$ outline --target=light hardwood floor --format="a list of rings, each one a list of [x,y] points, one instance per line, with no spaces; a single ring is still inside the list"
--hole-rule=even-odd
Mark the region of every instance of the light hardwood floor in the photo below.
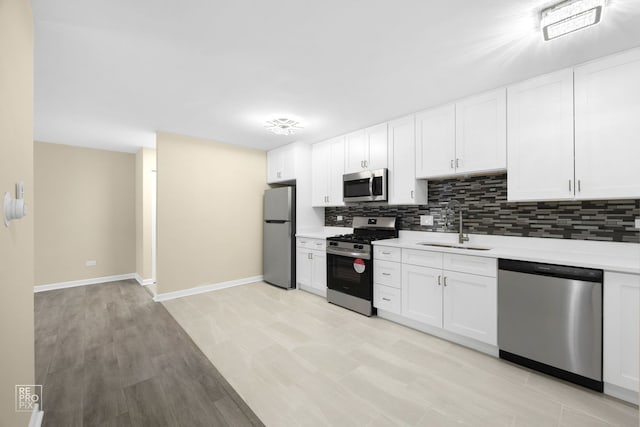
[[[320,297],[298,290],[286,291],[261,282],[164,302],[168,310],[263,422],[269,426],[316,425],[351,426],[389,426],[393,425],[436,426],[638,426],[638,408],[607,397],[378,318],[367,318],[330,304]]]

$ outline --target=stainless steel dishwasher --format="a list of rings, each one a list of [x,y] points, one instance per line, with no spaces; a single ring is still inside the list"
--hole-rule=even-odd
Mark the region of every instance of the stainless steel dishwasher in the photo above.
[[[598,391],[603,391],[602,370],[602,270],[500,259],[498,275],[498,343],[500,357]]]

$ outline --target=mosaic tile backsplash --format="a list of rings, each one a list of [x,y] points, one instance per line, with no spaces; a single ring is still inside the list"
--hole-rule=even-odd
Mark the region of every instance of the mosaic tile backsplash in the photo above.
[[[571,201],[555,202],[507,202],[507,186],[506,173],[492,175],[428,181],[428,204],[417,206],[393,206],[363,203],[343,207],[325,208],[325,226],[350,226],[353,216],[395,216],[399,218],[399,228],[403,230],[458,232],[458,208],[463,210],[464,233],[530,237],[559,238],[640,243],[640,232],[634,228],[634,219],[640,216],[640,200]],[[455,208],[455,215],[451,216],[448,229],[445,224],[448,202],[456,199],[461,205]],[[434,226],[419,226],[419,215],[434,215]],[[337,221],[338,214],[344,217],[342,221]]]

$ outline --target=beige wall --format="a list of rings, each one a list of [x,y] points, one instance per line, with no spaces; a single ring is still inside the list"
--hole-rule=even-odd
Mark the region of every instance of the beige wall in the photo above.
[[[152,217],[153,201],[152,192],[154,187],[152,182],[155,178],[156,160],[156,156],[155,149],[147,148],[141,148],[136,154],[136,273],[143,280],[152,278]]]
[[[158,238],[157,293],[165,293],[210,284],[262,275],[262,227],[263,193],[266,188],[266,152],[211,141],[165,133],[157,133],[157,156],[158,199],[157,204]]]
[[[33,163],[33,22],[30,5],[27,0],[0,0],[0,196],[7,192],[15,196],[15,182],[23,181],[28,214],[25,218],[11,222],[7,229],[0,220],[0,427],[27,426],[29,414],[14,412],[14,388],[16,384],[34,384],[33,267],[33,210],[34,202]]]
[[[135,154],[36,142],[34,153],[35,179],[35,284],[39,285],[124,274],[135,273]],[[84,266],[87,260],[95,260],[98,265],[90,267]]]

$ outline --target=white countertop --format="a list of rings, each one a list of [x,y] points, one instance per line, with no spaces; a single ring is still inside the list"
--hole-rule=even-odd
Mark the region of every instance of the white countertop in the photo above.
[[[470,235],[470,241],[461,246],[469,246],[488,247],[490,250],[475,250],[426,246],[417,244],[423,242],[453,244],[457,244],[458,233],[419,232],[401,231],[400,238],[375,241],[373,245],[379,245],[484,257],[513,259],[518,260],[593,268],[611,271],[640,274],[640,244],[632,243],[604,242],[558,239],[497,236]]]

